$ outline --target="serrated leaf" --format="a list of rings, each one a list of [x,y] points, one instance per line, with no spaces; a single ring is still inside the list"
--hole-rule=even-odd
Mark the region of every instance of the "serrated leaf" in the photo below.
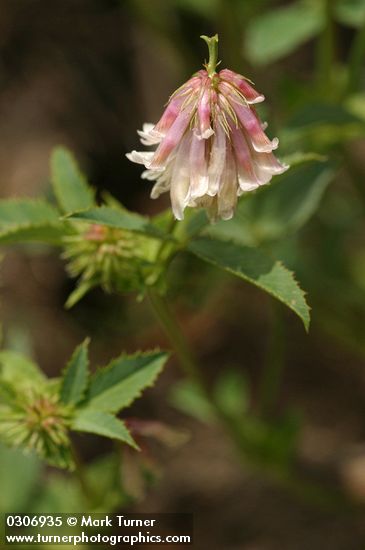
[[[65,213],[68,213],[90,208],[95,205],[94,191],[88,183],[85,177],[81,171],[72,153],[65,147],[59,146],[53,150],[51,158],[51,178],[54,191],[61,210]]]
[[[265,291],[283,303],[297,314],[303,322],[304,326],[308,330],[310,319],[309,309],[303,292],[296,281],[292,273],[279,262],[274,260],[267,256],[258,249],[245,246],[235,243],[206,238],[200,238],[189,243],[188,250],[200,258],[222,269],[239,277]]]
[[[113,415],[99,410],[95,410],[91,408],[86,408],[84,409],[80,409],[76,414],[72,422],[72,429],[76,431],[92,433],[124,442],[138,450],[139,448],[124,423]]]
[[[324,25],[325,20],[321,4],[312,3],[308,1],[299,1],[283,7],[276,7],[273,11],[268,11],[252,20],[248,27],[245,42],[245,51],[250,61],[255,64],[267,64],[276,61],[289,54],[297,48],[318,34]]]
[[[45,201],[40,199],[6,199],[0,201],[0,244],[10,244],[27,241],[38,241],[50,243],[59,243],[62,236],[65,232],[63,226],[59,221],[59,214],[53,206]]]
[[[60,398],[62,402],[66,404],[77,405],[83,398],[87,389],[89,374],[89,362],[88,353],[89,339],[87,338],[75,349],[67,365],[62,378],[60,390]]]
[[[37,226],[20,227],[12,228],[6,231],[0,232],[0,245],[20,244],[27,242],[36,242],[57,245],[61,245],[63,241],[63,237],[67,234],[67,229],[61,225],[50,225],[45,224]]]
[[[168,357],[168,353],[159,352],[154,352],[129,356],[123,355],[113,361],[107,366],[101,369],[92,377],[87,397],[87,406],[91,408],[101,410],[107,412],[116,412],[130,405],[135,399],[141,395],[143,389],[147,387],[152,386],[163,367]]]
[[[153,237],[161,239],[164,238],[164,234],[156,227],[149,222],[148,219],[142,216],[128,211],[107,206],[101,206],[84,211],[75,213],[67,217],[68,220],[75,221],[81,221],[90,223],[94,223],[120,229],[141,233]]]
[[[5,382],[16,388],[33,387],[37,387],[46,381],[46,378],[38,366],[31,360],[20,353],[9,350],[0,351],[0,378]]]
[[[48,223],[50,224],[57,223],[59,219],[59,215],[56,209],[50,204],[43,200],[39,199],[24,198],[22,199],[6,199],[0,201],[0,231],[20,226],[38,225]]]

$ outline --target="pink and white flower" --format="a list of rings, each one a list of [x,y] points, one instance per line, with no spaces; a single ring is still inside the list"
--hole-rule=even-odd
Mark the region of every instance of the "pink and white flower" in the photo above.
[[[130,160],[144,165],[146,169],[141,177],[155,182],[150,197],[155,198],[170,190],[172,209],[176,219],[183,220],[185,207],[205,207],[211,220],[230,219],[234,213],[238,197],[243,193],[254,190],[270,181],[273,175],[282,173],[289,168],[277,160],[273,153],[279,143],[277,138],[270,140],[265,133],[265,125],[261,123],[254,106],[265,99],[263,95],[258,93],[246,78],[228,69],[216,73],[210,62],[204,70],[200,70],[172,95],[162,116],[156,125],[144,124],[142,131],[138,131],[143,145],[157,145],[156,151],[133,151],[126,155]],[[205,39],[208,42],[218,38]]]

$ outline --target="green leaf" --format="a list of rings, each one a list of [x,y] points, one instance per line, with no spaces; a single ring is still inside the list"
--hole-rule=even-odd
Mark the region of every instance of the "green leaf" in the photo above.
[[[48,514],[63,513],[77,513],[81,510],[89,510],[87,500],[83,492],[79,482],[75,476],[66,476],[53,469],[47,472],[47,477],[39,487],[37,493],[37,498],[32,500],[32,507],[27,509],[27,513],[31,512],[37,514],[43,514],[46,509]],[[41,545],[44,550],[51,550],[52,546]],[[93,509],[93,513],[97,512]]]
[[[85,408],[78,411],[72,423],[72,429],[76,431],[91,433],[121,441],[129,445],[138,450],[139,448],[123,422],[111,414],[99,410],[95,410],[91,408]]]
[[[257,64],[268,64],[278,60],[288,55],[298,47],[314,37],[318,34],[324,25],[324,16],[321,3],[312,2],[308,1],[299,1],[283,7],[278,7],[257,17],[249,24],[246,36],[245,47],[247,56],[252,63]]]
[[[80,170],[76,161],[72,153],[64,147],[60,146],[53,150],[51,158],[51,178],[55,194],[60,207],[63,212],[68,213],[90,208],[95,205],[94,192],[87,182],[85,177]]]
[[[86,466],[85,477],[90,491],[93,495],[93,509],[94,513],[101,512],[99,513],[113,512],[125,504],[127,499],[130,502],[122,487],[122,479],[121,470],[124,466],[121,468],[121,458],[119,454],[112,451],[107,454],[100,455]],[[133,454],[130,459],[134,461]]]
[[[248,383],[243,373],[232,369],[227,369],[219,376],[214,389],[214,398],[219,408],[225,415],[235,419],[239,419],[242,421],[248,409],[249,403],[249,394]]]
[[[207,399],[206,397],[198,386],[189,380],[183,380],[175,384],[169,396],[170,403],[177,409],[190,416],[199,420],[204,423],[210,423],[216,420],[216,413],[211,403]]]
[[[143,389],[153,385],[157,377],[161,371],[168,357],[168,353],[157,351],[142,354],[138,354],[131,356],[123,355],[115,359],[107,366],[101,369],[92,377],[87,397],[87,406],[91,408],[109,412],[116,412],[130,405],[135,399],[141,395]]]
[[[0,484],[1,488],[0,495],[0,513],[8,513],[10,510],[25,513],[30,511],[35,492],[40,481],[41,469],[41,463],[34,454],[25,453],[19,449],[9,448],[0,443]]]
[[[346,99],[345,105],[348,111],[353,115],[364,122],[365,120],[365,93],[357,93],[350,96]]]
[[[59,214],[55,208],[44,200],[38,199],[22,198],[24,199],[6,199],[0,201],[0,232],[21,226],[25,226],[57,223],[59,219]]]
[[[145,234],[157,238],[163,238],[164,234],[156,227],[150,223],[147,218],[131,212],[124,210],[106,206],[101,206],[84,211],[75,213],[67,217],[68,220],[75,221],[80,221],[105,225],[111,227]]]
[[[335,8],[335,15],[338,21],[344,24],[357,28],[361,27],[365,22],[365,0],[337,0]]]
[[[67,298],[64,308],[68,309],[72,308],[77,303],[91,290],[98,284],[93,281],[84,281],[80,280],[76,287]]]
[[[205,238],[200,238],[189,244],[188,250],[200,258],[237,276],[265,291],[283,303],[297,314],[301,319],[306,329],[308,329],[310,320],[309,309],[303,292],[296,281],[292,273],[279,262],[272,259],[264,254],[258,249],[243,246],[235,243]]]
[[[67,365],[64,373],[62,379],[60,391],[60,398],[63,403],[68,404],[77,405],[83,398],[87,389],[89,373],[89,362],[88,353],[89,339],[85,339],[83,343],[76,348],[70,360]]]
[[[290,130],[296,129],[301,130],[307,127],[316,127],[320,125],[337,126],[362,123],[361,119],[353,114],[347,109],[341,105],[338,105],[321,102],[317,102],[315,103],[308,103],[293,116],[289,122],[288,126]]]
[[[32,361],[20,353],[9,350],[0,351],[0,376],[3,381],[10,384],[12,386],[17,388],[32,387],[38,387],[46,381],[46,378],[38,366]]]
[[[219,5],[219,0],[173,0],[176,7],[192,12],[201,17],[210,19],[214,19],[218,13]]]
[[[27,242],[33,242],[50,244],[58,246],[62,245],[63,241],[63,237],[67,234],[67,229],[61,226],[41,225],[43,226],[18,227],[5,232],[0,233],[0,244],[4,245],[19,244]]]
[[[327,163],[311,163],[299,165],[273,180],[271,185],[255,193],[247,195],[240,200],[234,219],[224,222],[220,222],[208,228],[205,233],[213,237],[229,239],[242,244],[252,246],[285,238],[297,231],[309,220],[316,211],[325,192],[333,177],[333,168]]]
[[[323,163],[327,161],[327,157],[318,153],[312,152],[308,152],[296,151],[296,152],[281,157],[281,161],[285,164],[289,165],[291,169],[301,165],[316,162],[321,162]]]
[[[6,199],[0,201],[0,244],[10,244],[27,241],[38,241],[58,244],[65,232],[65,230],[59,220],[59,214],[55,208],[44,200],[38,199]]]

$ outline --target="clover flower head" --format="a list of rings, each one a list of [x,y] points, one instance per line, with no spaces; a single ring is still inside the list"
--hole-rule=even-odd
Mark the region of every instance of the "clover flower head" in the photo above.
[[[63,241],[64,247],[62,258],[67,262],[66,267],[68,273],[71,277],[79,279],[77,285],[66,302],[66,307],[72,307],[87,293],[94,287],[101,286],[107,293],[118,292],[140,291],[143,286],[143,281],[150,266],[154,251],[151,241],[130,231],[105,226],[97,224],[89,224],[77,221],[73,226],[73,233],[64,237]]]
[[[243,193],[254,190],[270,181],[273,175],[282,173],[289,168],[277,160],[273,153],[279,143],[277,138],[270,140],[265,133],[266,126],[262,124],[254,105],[265,100],[264,96],[256,91],[246,78],[228,69],[216,72],[218,35],[210,38],[201,36],[208,44],[210,56],[208,63],[172,94],[162,116],[156,125],[144,123],[143,130],[138,131],[142,144],[148,146],[158,146],[154,151],[133,151],[126,156],[132,161],[144,165],[146,169],[141,177],[155,182],[150,197],[155,198],[170,190],[172,209],[176,219],[183,220],[185,207],[205,207],[212,221],[219,219],[230,219],[234,213],[238,197]]]
[[[9,445],[21,447],[27,451],[33,452],[53,465],[62,468],[73,469],[74,467],[68,433],[70,420],[70,411],[59,400],[52,387],[43,387],[39,389],[29,388],[21,391],[17,397],[12,399],[10,404],[0,406],[0,439]]]

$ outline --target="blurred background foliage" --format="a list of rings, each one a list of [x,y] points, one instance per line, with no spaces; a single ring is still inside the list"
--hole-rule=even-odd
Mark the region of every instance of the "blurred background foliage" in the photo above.
[[[222,65],[250,77],[267,98],[260,112],[269,123],[269,133],[281,137],[280,155],[294,167],[265,190],[242,198],[235,219],[209,227],[208,232],[251,246],[261,245],[295,271],[312,307],[312,325],[308,336],[292,315],[258,291],[187,256],[177,257],[170,269],[170,297],[175,301],[180,319],[224,413],[238,419],[247,416],[244,431],[248,464],[243,470],[220,426],[211,422],[212,413],[200,397],[182,381],[173,359],[155,387],[130,409],[130,418],[167,419],[177,432],[161,425],[135,426],[144,441],[142,454],[127,450],[111,456],[112,445],[84,435],[78,441],[91,483],[97,479],[94,508],[103,512],[122,506],[131,511],[193,511],[196,515],[196,536],[205,542],[197,548],[263,550],[307,549],[358,550],[364,546],[365,458],[365,90],[365,0],[61,0],[2,0],[0,19],[0,151],[1,197],[37,196],[50,191],[49,159],[52,148],[60,143],[73,150],[95,188],[111,192],[127,207],[152,216],[168,206],[168,198],[149,201],[149,183],[140,179],[140,169],[127,161],[123,154],[137,146],[136,130],[145,121],[156,121],[169,94],[200,66],[207,52],[198,35],[219,33]],[[107,296],[96,288],[69,312],[62,307],[73,287],[55,250],[38,245],[8,249],[1,270],[3,346],[35,357],[50,376],[57,376],[74,348],[87,335],[92,336],[91,355],[96,365],[121,352],[167,344],[145,306],[131,297]],[[51,469],[43,469],[36,459],[5,448],[0,450],[1,511],[80,511],[86,505],[79,484]],[[267,464],[285,464],[294,445],[302,479],[298,486],[286,488],[267,473]],[[306,487],[308,474],[314,486],[326,484],[331,491],[343,490],[352,504],[328,505]],[[190,432],[189,442],[178,432]],[[186,412],[201,420],[192,422]]]

